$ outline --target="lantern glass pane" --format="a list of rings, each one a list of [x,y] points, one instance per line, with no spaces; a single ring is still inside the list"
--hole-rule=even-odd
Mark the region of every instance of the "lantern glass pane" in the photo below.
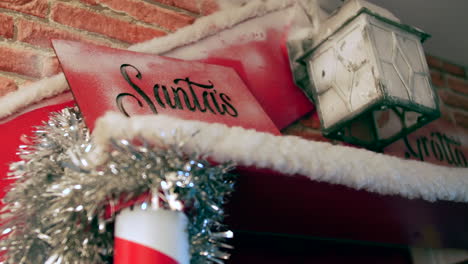
[[[419,118],[423,116],[421,113],[414,112],[410,111],[407,111],[405,114],[405,126],[408,128],[417,125],[418,121]]]
[[[352,82],[352,87],[351,100],[350,104],[353,109],[358,109],[361,107],[365,106],[375,98],[377,93],[376,91],[375,78],[375,73],[373,70],[373,66],[369,63],[361,66],[359,70],[355,71]]]
[[[346,29],[338,31],[333,38],[335,42],[328,41],[324,43],[315,51],[313,56],[308,59],[308,66],[309,72],[312,77],[316,102],[319,106],[319,110],[322,121],[322,125],[325,129],[358,113],[363,111],[382,95],[378,86],[377,77],[376,62],[372,52],[372,48],[368,33],[367,20],[365,17],[359,17],[352,21]]]
[[[410,87],[410,80],[412,73],[411,68],[408,62],[403,56],[401,50],[397,47],[395,54],[395,60],[394,64],[399,75],[404,84],[405,88],[409,91]]]
[[[318,94],[321,94],[325,92],[329,89],[332,88],[336,74],[336,57],[334,53],[334,48],[329,48],[315,58],[315,63],[311,64],[312,69],[311,71],[313,75],[313,79],[316,83],[315,88]]]
[[[393,52],[393,50],[394,46],[391,31],[390,33],[388,29],[377,27],[379,26],[372,25],[370,31],[373,35],[378,57],[383,61],[390,63],[392,62]]]
[[[422,74],[415,74],[413,77],[413,97],[415,102],[422,105],[426,106],[432,109],[436,108],[436,103],[434,93],[428,80],[427,76]]]
[[[408,90],[406,89],[405,85],[397,71],[394,65],[386,62],[382,62],[382,67],[383,73],[385,77],[385,81],[384,81],[387,93],[391,96],[407,100],[409,100],[408,94]]]
[[[344,117],[349,116],[349,111],[347,107],[345,102],[335,89],[329,89],[328,91],[318,96],[319,100],[322,123],[323,126],[326,127],[330,126],[340,121]]]
[[[393,137],[399,133],[403,129],[403,125],[400,116],[398,116],[402,113],[395,109],[385,109],[387,110],[374,111],[374,118],[376,125],[377,130],[378,138],[382,140],[389,139]]]
[[[390,96],[412,103],[417,104],[433,109],[437,108],[434,94],[430,85],[428,68],[425,60],[425,56],[418,36],[412,34],[393,25],[390,25],[374,17],[369,16],[373,46],[378,57],[378,63],[385,79],[383,81],[386,93]]]
[[[398,45],[405,54],[405,57],[409,60],[409,64],[410,64],[413,71],[417,73],[421,73],[425,71],[423,66],[423,62],[421,57],[420,55],[420,51],[418,47],[420,46],[419,41],[415,36],[409,37],[412,35],[403,36],[399,34],[397,34]]]
[[[361,144],[371,144],[377,140],[377,135],[375,134],[373,122],[373,118],[371,114],[364,114],[352,122],[349,126],[345,128],[345,132],[344,137],[350,139],[349,141],[357,140]]]

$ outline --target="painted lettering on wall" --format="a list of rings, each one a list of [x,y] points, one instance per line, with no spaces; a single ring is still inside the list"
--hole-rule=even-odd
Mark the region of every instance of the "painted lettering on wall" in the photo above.
[[[230,98],[227,94],[217,91],[215,86],[209,79],[204,83],[200,83],[193,81],[189,77],[174,79],[173,86],[168,86],[164,84],[154,84],[152,98],[139,87],[130,77],[129,70],[136,71],[135,77],[141,80],[143,77],[140,71],[134,66],[130,64],[121,64],[120,69],[121,75],[137,94],[141,99],[134,94],[128,93],[122,93],[118,94],[115,100],[118,108],[125,116],[130,116],[125,106],[124,101],[125,98],[131,99],[137,103],[139,107],[149,107],[154,114],[158,114],[158,108],[169,108],[177,110],[188,110],[193,112],[197,111],[203,113],[210,113],[216,115],[228,115],[234,117],[238,116],[237,110],[233,105]]]
[[[406,147],[405,158],[416,158],[422,161],[429,159],[435,159],[439,161],[453,166],[462,167],[468,167],[467,155],[463,151],[461,142],[441,132],[434,131],[426,135],[417,137],[416,139],[411,142],[406,138],[403,139]]]

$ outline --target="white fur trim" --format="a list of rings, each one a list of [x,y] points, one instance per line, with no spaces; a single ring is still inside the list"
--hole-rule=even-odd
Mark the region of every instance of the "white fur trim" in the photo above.
[[[244,6],[224,11],[217,12],[211,15],[197,19],[192,25],[179,29],[175,33],[134,45],[129,48],[129,50],[148,53],[161,54],[169,51],[175,48],[195,42],[215,34],[221,31],[232,27],[242,22],[251,18],[261,16],[287,7],[293,4],[294,0],[264,0],[262,1],[251,1]]]
[[[23,108],[19,111],[5,118],[1,119],[0,120],[0,124],[3,124],[11,121],[19,116],[37,109],[52,105],[56,105],[72,101],[74,99],[72,94],[70,91],[66,91],[56,96],[44,99],[37,103],[29,105],[29,106]]]
[[[97,121],[93,135],[93,139],[99,146],[93,154],[97,157],[102,157],[101,153],[105,150],[110,138],[132,138],[136,136],[141,136],[155,143],[162,145],[176,144],[179,139],[188,139],[184,146],[184,150],[189,153],[194,152],[208,156],[218,162],[233,161],[242,166],[254,166],[260,168],[268,168],[286,174],[301,174],[312,180],[344,185],[359,190],[364,190],[386,195],[398,195],[408,198],[421,198],[429,201],[444,200],[451,201],[468,202],[468,169],[462,168],[450,168],[417,161],[405,160],[356,148],[337,146],[327,143],[310,141],[292,136],[275,136],[237,127],[229,128],[222,124],[209,124],[201,122],[181,120],[162,115],[138,116],[127,118],[117,113],[108,113]]]
[[[213,14],[196,20],[194,24],[180,29],[174,33],[158,38],[138,44],[132,45],[128,49],[133,51],[160,54],[215,34],[221,31],[251,18],[264,15],[271,12],[285,8],[293,4],[295,0],[254,0],[241,7],[220,11]],[[68,85],[62,73],[52,77],[43,79],[37,82],[22,87],[17,91],[10,93],[4,97],[0,98],[0,119],[4,118],[18,111],[23,108],[69,89]]]
[[[0,98],[0,119],[7,117],[11,115],[21,109],[25,108],[30,105],[52,96],[57,95],[69,89],[63,73],[61,73],[54,76],[47,78],[41,80],[22,87],[16,91],[8,94]]]

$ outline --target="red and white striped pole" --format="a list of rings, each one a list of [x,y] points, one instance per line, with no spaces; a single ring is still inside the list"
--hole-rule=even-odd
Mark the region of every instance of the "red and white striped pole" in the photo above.
[[[137,205],[133,209],[125,208],[117,215],[115,223],[114,260],[114,264],[189,264],[190,260],[189,245],[187,229],[188,220],[184,213],[180,212],[161,209],[154,210],[150,208],[143,210]]]

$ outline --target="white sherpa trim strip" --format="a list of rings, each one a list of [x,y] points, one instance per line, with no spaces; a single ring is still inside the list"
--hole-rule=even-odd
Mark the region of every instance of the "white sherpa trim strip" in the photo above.
[[[337,146],[327,143],[310,141],[292,136],[275,136],[237,127],[229,128],[222,124],[209,124],[201,122],[181,120],[161,115],[139,116],[128,118],[116,113],[109,113],[97,121],[93,135],[93,139],[99,147],[94,154],[96,159],[105,150],[110,138],[132,138],[136,136],[141,136],[153,142],[164,145],[176,143],[177,139],[188,139],[184,146],[186,153],[196,152],[210,157],[219,162],[233,161],[242,166],[254,166],[260,168],[268,168],[286,174],[301,174],[312,180],[344,185],[356,189],[387,195],[398,195],[408,198],[420,198],[430,201],[442,200],[464,202],[468,202],[468,169],[443,167],[417,161],[405,160],[356,148]]]
[[[46,98],[57,95],[69,89],[65,78],[63,72],[54,76],[40,80],[29,85],[22,87],[16,91],[9,93],[2,97],[0,97],[0,119],[7,117],[13,114],[19,110],[27,107]]]
[[[241,7],[217,12],[213,14],[196,20],[194,24],[180,29],[174,33],[158,38],[138,44],[132,45],[128,49],[133,51],[160,54],[215,34],[223,30],[234,26],[253,17],[260,16],[285,8],[293,4],[295,0],[254,0]],[[7,96],[0,98],[0,119],[4,118],[16,112],[21,109],[46,98],[60,93],[69,89],[68,85],[62,73],[52,77],[43,79],[42,80],[20,88],[19,90],[8,94]]]
[[[148,53],[161,54],[169,51],[175,48],[192,43],[213,35],[219,32],[232,27],[242,22],[255,17],[262,16],[269,13],[286,8],[294,3],[294,0],[263,0],[258,1],[251,1],[242,7],[224,11],[217,12],[211,15],[197,19],[192,25],[182,28],[171,34],[134,45],[129,48],[129,50]]]

